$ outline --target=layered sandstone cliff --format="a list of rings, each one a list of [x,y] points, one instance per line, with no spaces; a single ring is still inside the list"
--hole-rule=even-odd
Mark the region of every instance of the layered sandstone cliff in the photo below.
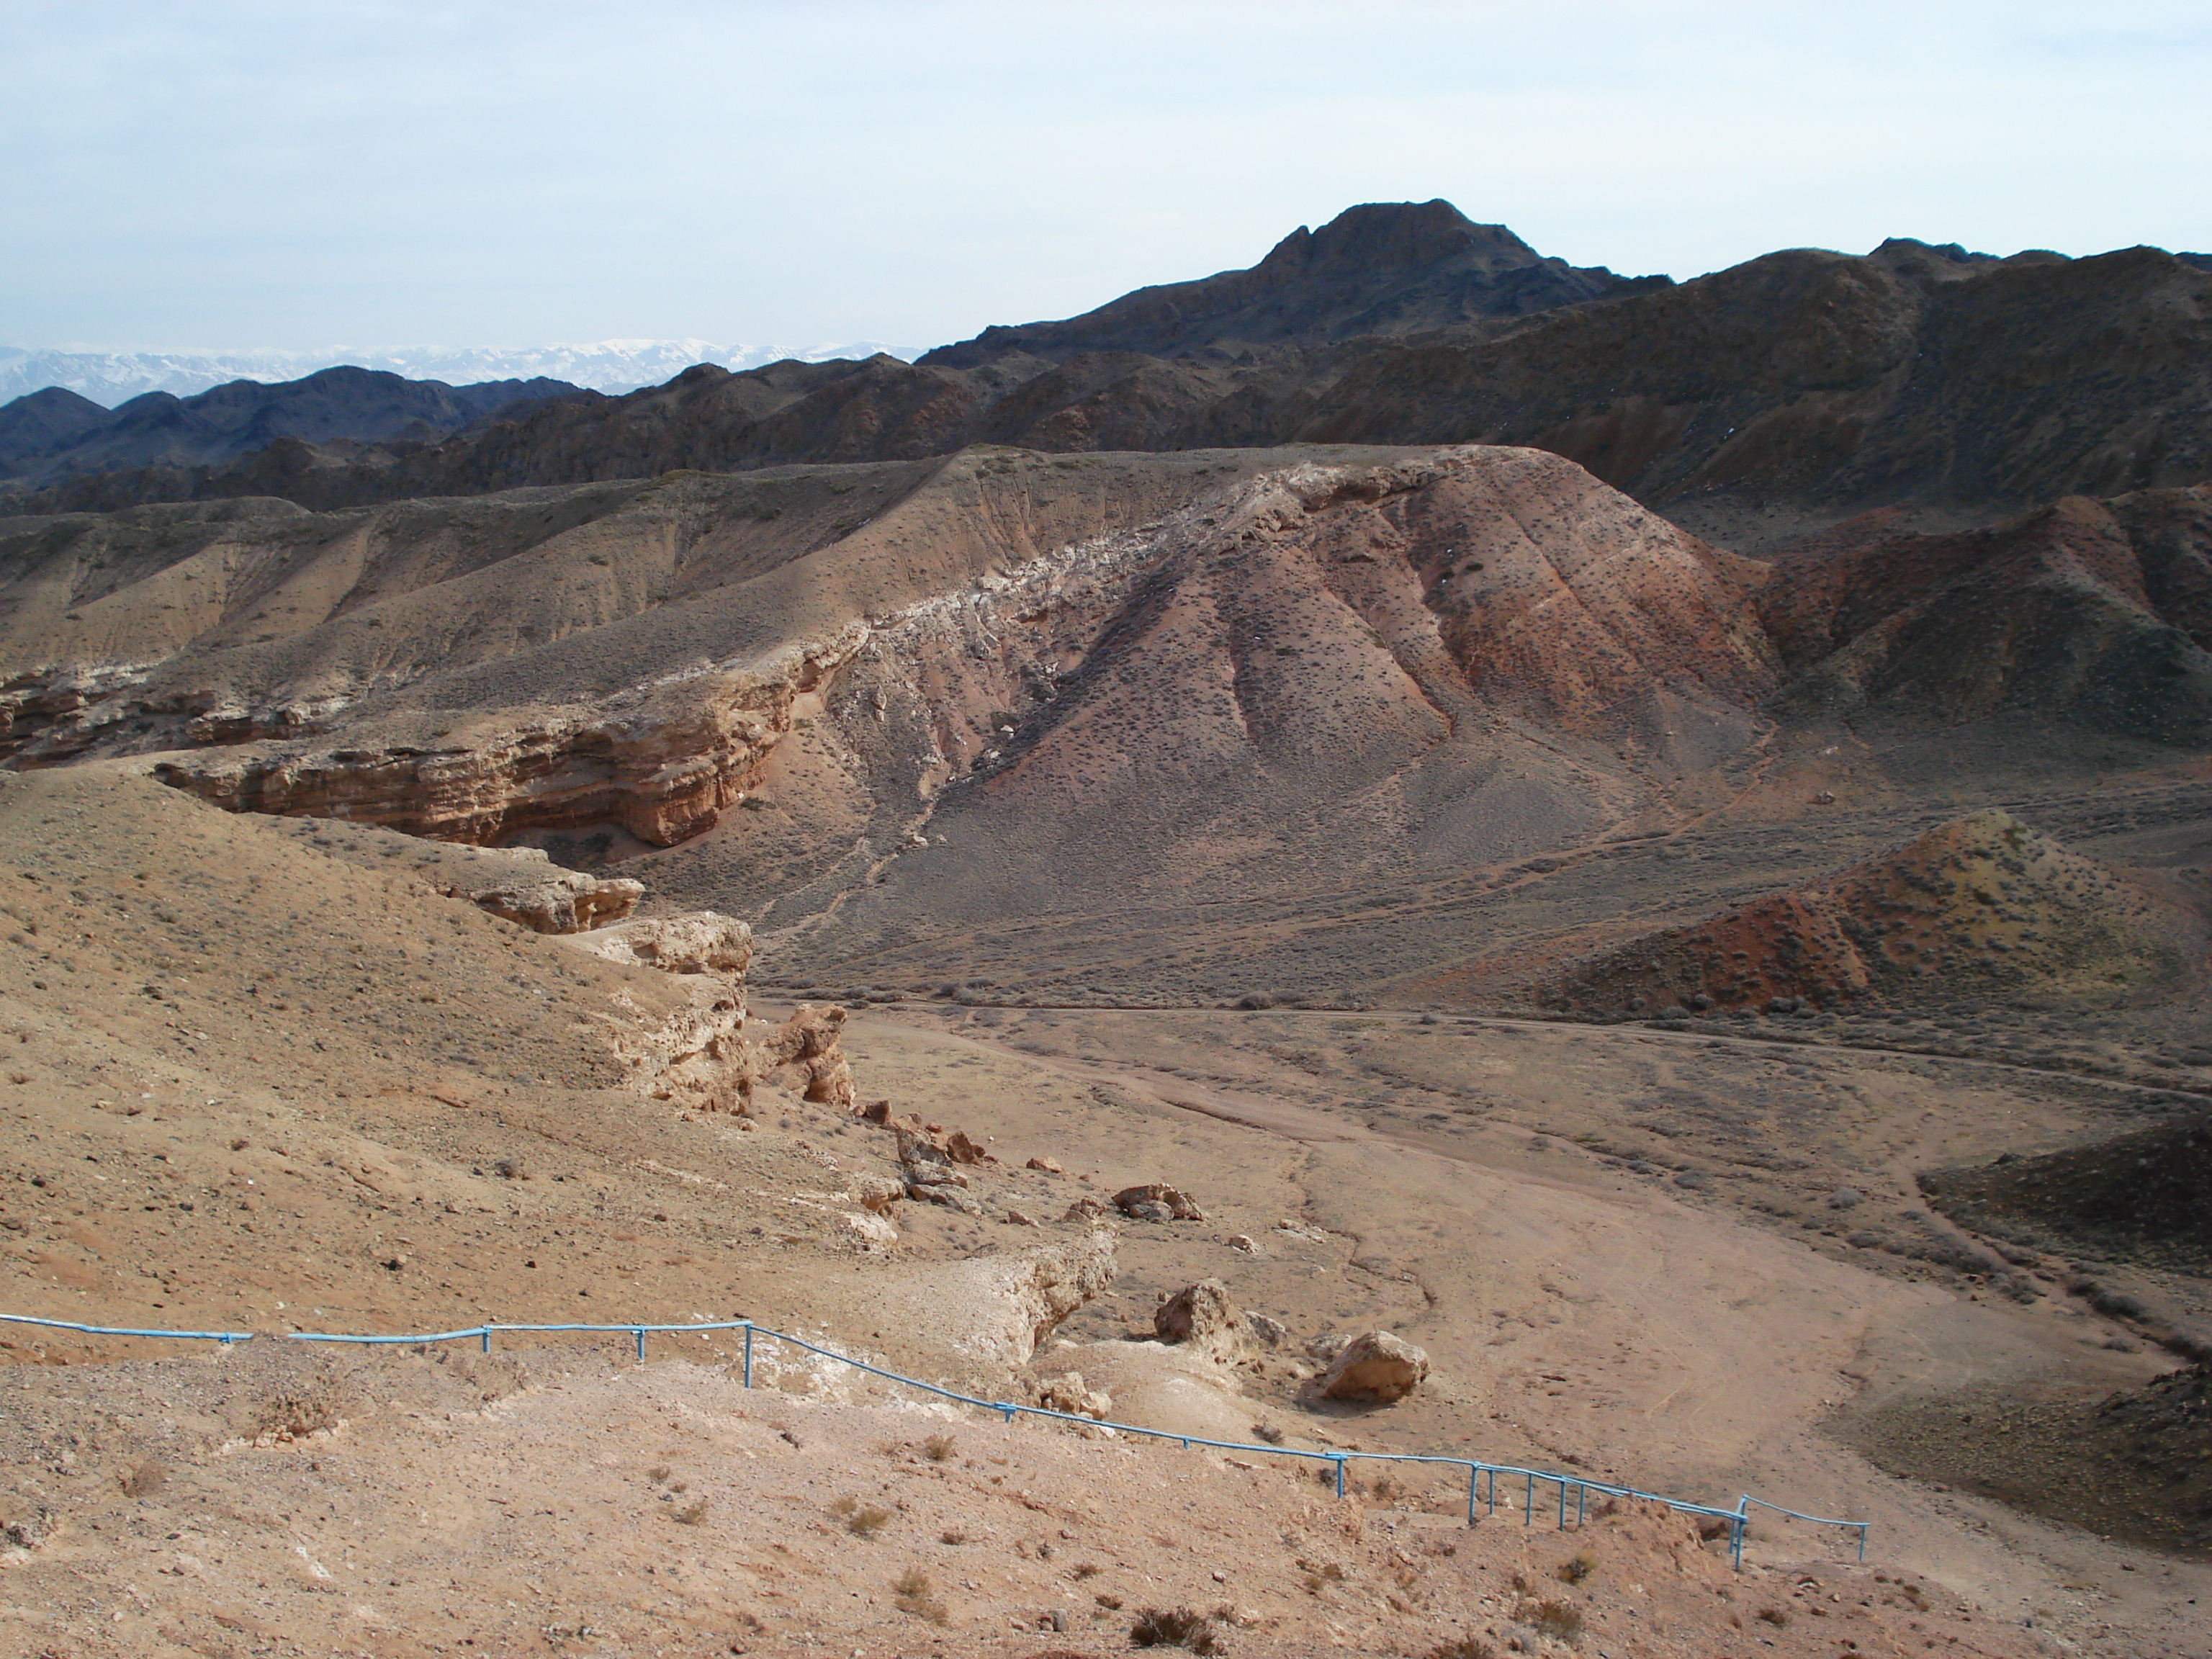
[[[232,811],[347,818],[441,839],[491,844],[527,830],[611,823],[650,845],[670,846],[711,825],[742,796],[769,749],[789,728],[792,702],[811,676],[802,672],[782,675],[723,673],[664,686],[601,708],[553,711],[542,719],[478,718],[428,745],[291,745],[276,749],[217,750],[165,760],[155,767],[160,779]]]

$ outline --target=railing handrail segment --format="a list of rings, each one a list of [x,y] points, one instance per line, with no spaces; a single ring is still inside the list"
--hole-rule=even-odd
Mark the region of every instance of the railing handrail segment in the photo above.
[[[743,1385],[750,1389],[755,1336],[787,1343],[855,1370],[953,1401],[1000,1413],[1008,1424],[1024,1415],[1206,1448],[1333,1463],[1337,1497],[1345,1496],[1346,1463],[1362,1460],[1451,1466],[1468,1470],[1468,1518],[1474,1526],[1486,1476],[1489,1510],[1495,1513],[1498,1475],[1524,1480],[1524,1524],[1532,1524],[1537,1482],[1557,1486],[1559,1528],[1566,1527],[1569,1492],[1575,1492],[1577,1523],[1583,1519],[1590,1493],[1664,1504],[1674,1511],[1729,1522],[1731,1561],[1740,1567],[1752,1506],[1806,1522],[1857,1530],[1857,1559],[1863,1561],[1871,1522],[1811,1516],[1745,1493],[1732,1510],[1579,1476],[1447,1455],[1304,1449],[1257,1443],[1229,1442],[1173,1431],[1103,1420],[1035,1405],[987,1399],[900,1374],[744,1318],[717,1322],[530,1324],[493,1322],[441,1332],[410,1334],[357,1334],[295,1331],[273,1334],[300,1342],[394,1346],[478,1339],[488,1353],[495,1334],[582,1333],[631,1335],[642,1362],[648,1334],[744,1331]],[[210,1332],[107,1327],[1,1312],[1,1321],[96,1335],[211,1340],[227,1346],[255,1340],[255,1332]]]

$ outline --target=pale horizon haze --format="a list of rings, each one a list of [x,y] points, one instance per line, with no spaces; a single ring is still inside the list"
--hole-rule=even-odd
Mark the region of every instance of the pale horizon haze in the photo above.
[[[193,5],[9,0],[0,10],[0,343],[40,349],[309,350],[336,343],[520,346],[612,339],[941,343],[1001,324],[1074,314],[1135,287],[1251,264],[1285,234],[1360,202],[1443,198],[1573,263],[1686,278],[1784,246],[1865,250],[1895,234],[1991,251],[2212,247],[2211,10],[2200,3],[1513,6],[1371,0],[1362,5],[927,3],[509,0],[214,0]]]

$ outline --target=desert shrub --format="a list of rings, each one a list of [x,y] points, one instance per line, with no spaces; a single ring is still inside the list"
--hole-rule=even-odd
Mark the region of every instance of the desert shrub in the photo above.
[[[1577,1639],[1583,1629],[1583,1619],[1580,1610],[1564,1601],[1548,1599],[1523,1603],[1517,1611],[1519,1620],[1532,1626],[1542,1634],[1553,1639],[1571,1643]]]
[[[2092,1305],[2099,1311],[2112,1316],[2136,1319],[2144,1318],[2149,1311],[2144,1304],[2131,1295],[2100,1286],[2091,1292],[2089,1298]]]
[[[958,1546],[968,1542],[968,1534],[962,1529],[956,1528],[949,1528],[941,1532],[939,1538],[940,1542],[948,1546]]]
[[[842,1519],[851,1516],[860,1507],[858,1498],[849,1495],[842,1495],[831,1501],[826,1507],[829,1513],[833,1516]]]
[[[647,1469],[648,1480],[656,1485],[667,1481],[672,1473],[671,1468],[665,1465],[657,1465]]]
[[[848,1534],[863,1539],[872,1538],[893,1519],[891,1511],[878,1505],[868,1505],[858,1509],[846,1518],[845,1528]]]
[[[900,1611],[940,1626],[949,1623],[949,1613],[945,1605],[933,1595],[933,1583],[928,1574],[918,1567],[909,1567],[892,1582],[894,1604]]]
[[[1778,1607],[1769,1607],[1760,1609],[1755,1616],[1760,1620],[1778,1628],[1786,1627],[1790,1621],[1789,1614]]]
[[[702,1523],[708,1513],[709,1506],[708,1500],[703,1497],[672,1511],[672,1519],[678,1524],[696,1526]]]
[[[1597,1562],[1591,1552],[1583,1550],[1559,1564],[1554,1570],[1554,1577],[1561,1582],[1571,1585],[1580,1584],[1596,1571]]]
[[[952,1437],[942,1433],[928,1437],[923,1443],[923,1453],[930,1462],[942,1463],[949,1461],[955,1455],[956,1443]]]
[[[1216,1655],[1224,1651],[1210,1617],[1188,1608],[1164,1609],[1152,1608],[1139,1611],[1130,1628],[1131,1644],[1139,1648],[1178,1647],[1200,1655]]]
[[[1430,1650],[1425,1659],[1496,1659],[1496,1650],[1488,1644],[1471,1635],[1464,1635],[1440,1644]]]

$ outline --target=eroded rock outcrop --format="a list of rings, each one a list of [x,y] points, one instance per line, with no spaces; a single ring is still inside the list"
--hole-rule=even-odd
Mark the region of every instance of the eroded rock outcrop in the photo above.
[[[538,875],[474,891],[468,896],[481,909],[544,934],[570,934],[592,932],[628,917],[646,893],[643,884],[626,878],[603,878],[566,869],[547,869]]]
[[[1101,1292],[1113,1279],[1116,1271],[1115,1239],[1109,1231],[1093,1231],[1083,1239],[1037,1252],[1011,1271],[1006,1283],[1015,1314],[1027,1336],[1026,1359],[1066,1318]]]
[[[932,1270],[917,1269],[899,1288],[899,1314],[944,1334],[954,1346],[981,1360],[1016,1366],[1025,1364],[1066,1318],[1101,1292],[1115,1275],[1115,1240],[1110,1232],[1097,1230],[1079,1239],[1020,1255],[963,1261]]]
[[[769,1079],[787,1087],[805,1101],[850,1111],[855,1092],[849,1064],[840,1046],[840,1036],[847,1014],[842,1006],[801,1004],[788,1019],[757,1043],[753,1079]]]
[[[746,922],[708,910],[667,917],[633,919],[597,927],[580,945],[606,960],[653,968],[677,974],[743,976],[750,963],[753,933]]]
[[[1206,1220],[1206,1213],[1188,1194],[1165,1182],[1152,1182],[1126,1188],[1115,1194],[1111,1201],[1115,1207],[1131,1218],[1143,1220]]]
[[[493,717],[428,739],[321,747],[294,744],[179,756],[156,763],[156,777],[232,811],[348,818],[429,837],[485,844],[531,830],[613,823],[651,846],[672,846],[710,827],[744,795],[771,747],[789,728],[792,700],[823,669],[823,653],[800,649],[776,670],[704,674],[613,699],[600,707],[551,711],[534,720]]]

